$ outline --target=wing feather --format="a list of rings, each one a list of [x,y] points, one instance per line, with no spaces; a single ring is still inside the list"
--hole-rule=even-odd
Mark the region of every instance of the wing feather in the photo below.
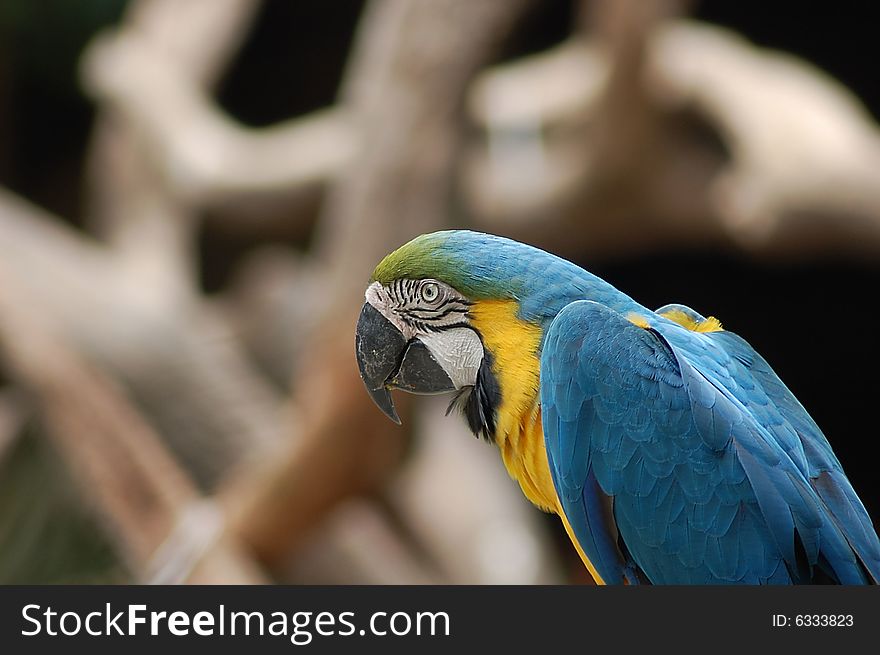
[[[631,580],[636,567],[653,583],[777,583],[810,582],[818,568],[841,583],[865,583],[876,577],[873,557],[877,536],[819,429],[755,352],[720,332],[698,334],[659,320],[655,328],[641,328],[602,304],[580,300],[563,309],[549,328],[541,355],[541,403],[548,460],[563,510],[580,545],[607,583]],[[820,476],[809,473],[822,467]]]

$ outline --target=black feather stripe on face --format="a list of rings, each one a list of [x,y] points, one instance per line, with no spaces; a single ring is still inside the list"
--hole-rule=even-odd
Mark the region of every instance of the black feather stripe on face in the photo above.
[[[469,427],[476,437],[481,437],[490,442],[495,442],[496,418],[496,413],[501,401],[501,392],[496,378],[491,369],[492,359],[491,355],[487,350],[479,368],[474,386],[462,389],[453,399],[447,410],[447,414],[455,408],[461,410],[465,417]]]

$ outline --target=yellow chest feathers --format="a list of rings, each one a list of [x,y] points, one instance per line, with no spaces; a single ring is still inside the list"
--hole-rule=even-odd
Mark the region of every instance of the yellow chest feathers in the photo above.
[[[470,308],[473,325],[480,331],[485,345],[494,358],[492,369],[501,390],[501,403],[497,411],[495,440],[500,450],[504,464],[511,476],[519,482],[523,492],[530,501],[546,510],[558,512],[558,501],[550,473],[544,444],[539,403],[539,366],[538,351],[541,335],[540,328],[517,318],[517,303],[513,301],[481,301]]]

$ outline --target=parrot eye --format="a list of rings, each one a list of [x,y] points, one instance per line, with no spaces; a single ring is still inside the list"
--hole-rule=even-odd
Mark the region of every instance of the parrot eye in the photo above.
[[[438,299],[440,295],[440,286],[433,282],[426,282],[421,289],[421,296],[425,302],[432,303]]]

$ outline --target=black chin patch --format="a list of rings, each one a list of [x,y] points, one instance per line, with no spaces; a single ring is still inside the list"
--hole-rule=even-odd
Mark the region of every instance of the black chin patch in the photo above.
[[[476,437],[481,437],[489,442],[495,442],[496,418],[496,413],[501,401],[501,392],[496,378],[491,369],[492,355],[486,350],[473,386],[461,389],[452,400],[447,411],[447,415],[454,409],[460,409],[465,417],[469,427]]]

